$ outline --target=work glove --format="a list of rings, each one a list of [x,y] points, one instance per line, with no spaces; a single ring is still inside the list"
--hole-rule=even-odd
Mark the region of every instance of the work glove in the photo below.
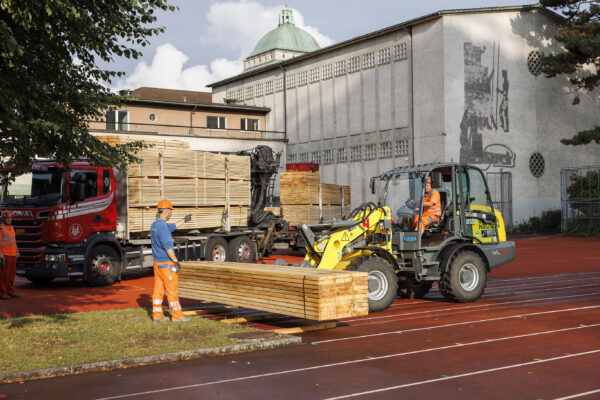
[[[184,218],[184,222],[190,222],[192,218],[192,215],[190,214],[186,215]]]
[[[181,266],[179,262],[175,262],[176,270],[177,273],[180,273],[181,269]]]

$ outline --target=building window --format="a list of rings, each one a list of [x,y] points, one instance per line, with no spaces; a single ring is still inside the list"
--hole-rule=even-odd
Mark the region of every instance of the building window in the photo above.
[[[375,66],[375,56],[374,52],[369,52],[371,53],[364,54],[363,57],[363,68],[369,68]]]
[[[346,162],[347,160],[347,150],[344,146],[344,148],[338,148],[336,152],[336,161],[339,162]]]
[[[287,163],[295,163],[296,161],[296,155],[294,154],[288,154],[287,157]]]
[[[353,57],[348,60],[348,70],[350,73],[358,71],[360,68],[360,56],[355,56],[357,57]]]
[[[323,163],[326,164],[330,164],[334,162],[334,154],[332,149],[328,149],[323,151]]]
[[[319,80],[319,68],[314,68],[309,71],[309,81],[312,83]]]
[[[358,145],[356,146],[351,146],[350,149],[350,160],[352,161],[361,160],[362,156],[362,146]]]
[[[240,122],[241,130],[248,131],[258,131],[259,129],[259,120],[257,119],[241,118]]]
[[[265,82],[265,94],[269,94],[273,92],[273,81],[269,81]]]
[[[539,75],[541,72],[541,57],[539,52],[537,51],[531,51],[528,56],[527,59],[527,65],[530,72],[532,74],[535,76]]]
[[[274,90],[277,91],[282,91],[283,89],[283,78],[278,78],[273,81],[274,83]]]
[[[295,87],[295,75],[291,74],[293,75],[288,75],[286,78],[286,89],[290,89],[294,87]]]
[[[394,155],[397,156],[403,156],[408,155],[408,148],[409,148],[408,144],[408,140],[404,139],[400,140],[398,140],[394,142]]]
[[[252,86],[248,86],[250,87],[246,87],[245,92],[245,98],[248,99],[252,99],[250,98],[254,97],[254,87]]]
[[[544,158],[542,154],[538,152],[534,152],[531,156],[529,162],[529,166],[531,174],[536,178],[540,178],[544,174],[545,168],[545,162]]]
[[[390,63],[391,59],[391,50],[390,48],[386,48],[378,51],[378,64]]]
[[[379,145],[379,156],[380,158],[391,157],[392,155],[392,142],[387,141],[389,142],[380,142]]]
[[[312,162],[320,164],[321,162],[321,156],[320,151],[315,151],[311,153],[311,160]]]
[[[106,130],[113,131],[129,131],[129,111],[123,110],[109,110],[106,114]]]
[[[226,129],[226,119],[225,117],[215,116],[207,116],[206,125],[208,129]]]
[[[297,81],[298,86],[303,85],[305,85],[307,82],[307,72],[305,71],[298,73],[298,83]]]
[[[152,122],[156,122],[157,118],[156,114],[152,113],[149,116],[149,120]]]
[[[342,75],[346,73],[346,70],[345,61],[340,61],[335,63],[335,75],[338,76]]]
[[[300,153],[298,156],[298,162],[303,163],[307,163],[308,161],[308,153]]]
[[[407,46],[406,42],[401,44],[397,45],[394,46],[394,50],[393,54],[394,60],[403,60],[407,58]]]
[[[333,68],[332,64],[329,64],[321,67],[321,71],[322,79],[328,79],[332,77],[333,73]]]
[[[365,151],[364,155],[365,159],[372,159],[376,158],[377,154],[377,149],[376,144],[369,144],[365,145]]]
[[[255,86],[255,96],[262,96],[263,94],[263,83],[260,83]]]

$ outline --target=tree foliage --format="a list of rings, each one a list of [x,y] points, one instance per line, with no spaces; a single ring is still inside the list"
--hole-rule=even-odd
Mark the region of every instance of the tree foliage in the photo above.
[[[115,57],[137,58],[142,54],[139,49],[149,44],[149,38],[164,31],[163,27],[154,26],[157,11],[173,11],[177,9],[165,0],[0,0],[0,152],[2,167],[14,166],[14,175],[29,171],[35,157],[53,158],[67,166],[74,158],[85,157],[99,165],[124,165],[136,159],[134,151],[140,147],[140,143],[112,147],[97,140],[89,134],[86,121],[103,118],[105,110],[111,105],[120,105],[123,98],[110,92],[101,82],[109,83],[124,73],[99,68],[98,62],[113,62]]]
[[[540,0],[543,6],[554,9],[565,16],[566,20],[559,28],[559,32],[556,38],[562,45],[566,51],[553,54],[543,54],[542,59],[542,71],[546,77],[553,77],[563,74],[568,74],[570,82],[579,90],[586,90],[591,91],[600,85],[600,1],[590,0]],[[593,142],[600,143],[600,127],[597,126],[593,129],[577,133],[573,138],[560,140],[563,144],[576,145],[587,144]],[[572,104],[578,104],[580,99],[576,96]]]

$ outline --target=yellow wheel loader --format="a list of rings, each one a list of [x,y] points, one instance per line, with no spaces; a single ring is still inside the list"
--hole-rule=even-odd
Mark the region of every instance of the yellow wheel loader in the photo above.
[[[363,271],[368,273],[369,297],[369,312],[386,310],[397,297],[423,298],[437,280],[442,295],[452,302],[473,302],[481,296],[486,286],[486,275],[491,269],[512,261],[515,257],[514,242],[507,241],[502,214],[493,207],[484,173],[477,167],[455,163],[437,163],[397,168],[371,179],[371,193],[375,193],[376,181],[383,183],[378,204],[366,203],[355,209],[348,219],[313,225],[299,224],[298,229],[306,245],[306,257],[299,266],[313,268]],[[426,182],[430,178],[432,190],[440,192],[441,216],[422,230],[423,204]]]

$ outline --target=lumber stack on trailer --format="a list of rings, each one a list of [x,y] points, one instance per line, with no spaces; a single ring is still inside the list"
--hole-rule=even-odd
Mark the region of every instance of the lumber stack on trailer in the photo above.
[[[181,297],[220,303],[320,321],[368,315],[368,288],[367,273],[257,264],[205,262],[181,262],[182,269],[179,275],[179,293]]]
[[[339,220],[349,215],[350,210],[351,196],[349,186],[345,186],[320,182],[320,172],[298,171],[288,171],[281,173],[280,186],[280,199],[284,218],[292,225],[296,225],[302,222],[313,224],[330,221],[334,219]]]
[[[222,226],[222,217],[229,195],[231,226],[242,227],[247,226],[247,208],[251,201],[250,157],[244,156],[217,154],[208,152],[190,150],[188,143],[173,140],[169,141],[144,141],[156,147],[140,150],[137,155],[142,162],[128,166],[129,232],[147,232],[156,217],[156,204],[163,198],[169,199],[174,206],[173,221],[192,213],[192,220],[185,225],[185,229],[198,229],[217,228]],[[125,135],[107,135],[96,137],[112,145],[140,139],[130,138]]]

